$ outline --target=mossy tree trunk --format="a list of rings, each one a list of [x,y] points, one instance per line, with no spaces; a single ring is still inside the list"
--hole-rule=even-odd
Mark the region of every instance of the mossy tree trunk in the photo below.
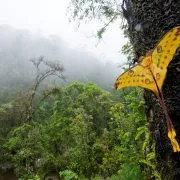
[[[155,47],[155,46],[166,32],[175,27],[180,25],[180,1],[170,0],[156,0],[152,1],[144,0],[126,0],[125,2],[127,11],[124,12],[128,21],[128,30],[131,41],[132,42],[135,54],[138,57],[145,54],[149,50]],[[176,180],[180,179],[180,153],[174,153],[171,145],[170,141],[167,136],[167,127],[166,123],[165,116],[160,106],[158,101],[155,96],[151,91],[145,90],[145,97],[147,108],[147,114],[151,132],[152,132],[152,135],[156,142],[155,147],[157,162],[157,169],[160,173],[163,180]],[[168,112],[172,121],[177,134],[176,138],[180,144],[180,56],[178,52],[177,52],[168,67],[167,75],[163,87],[163,92]]]

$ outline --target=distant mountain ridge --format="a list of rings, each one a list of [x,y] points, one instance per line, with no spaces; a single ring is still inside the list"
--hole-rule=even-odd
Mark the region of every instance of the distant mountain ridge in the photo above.
[[[91,53],[85,50],[84,52],[74,49],[69,48],[67,43],[57,36],[53,35],[46,37],[39,33],[31,33],[27,30],[16,29],[10,26],[6,25],[1,25],[0,28],[0,87],[8,87],[15,86],[19,84],[27,83],[32,81],[34,77],[35,69],[32,64],[29,60],[32,58],[37,58],[41,56],[44,56],[46,60],[54,61],[58,61],[63,64],[65,69],[65,73],[66,79],[68,84],[74,81],[87,82],[92,81],[104,88],[108,89],[113,85],[115,80],[120,73],[120,69],[118,69],[116,64],[109,62],[104,64],[96,57]]]

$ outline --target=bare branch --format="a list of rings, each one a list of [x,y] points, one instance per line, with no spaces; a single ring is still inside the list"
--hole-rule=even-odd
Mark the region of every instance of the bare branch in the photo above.
[[[65,69],[64,68],[59,62],[45,61],[43,56],[40,56],[38,59],[34,58],[30,60],[36,68],[36,77],[34,86],[33,86],[31,95],[29,97],[29,106],[28,110],[27,115],[28,120],[26,121],[30,122],[35,112],[36,107],[35,106],[33,102],[38,88],[44,79],[45,80],[47,77],[52,76],[56,76],[61,79],[64,80],[65,80],[65,76],[62,75]],[[41,64],[48,68],[42,71],[40,70],[40,66]],[[40,101],[36,106],[37,106],[46,98],[48,94],[46,94]]]

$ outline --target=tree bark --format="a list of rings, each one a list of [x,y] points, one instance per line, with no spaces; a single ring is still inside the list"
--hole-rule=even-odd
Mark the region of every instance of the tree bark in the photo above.
[[[155,47],[165,33],[171,29],[180,25],[180,1],[172,0],[155,0],[151,1],[145,0],[125,0],[125,6],[129,16],[128,19],[128,30],[130,39],[136,56],[138,57],[145,54],[149,50]],[[152,91],[145,90],[144,95],[147,107],[147,115],[149,122],[150,126],[150,130],[155,141],[155,147],[157,163],[157,169],[161,175],[163,180],[180,180],[180,153],[174,153],[169,139],[167,135],[167,128],[165,116],[160,106],[158,101]],[[167,75],[163,87],[163,92],[167,109],[176,131],[176,139],[180,144],[180,56],[178,50],[168,67]]]

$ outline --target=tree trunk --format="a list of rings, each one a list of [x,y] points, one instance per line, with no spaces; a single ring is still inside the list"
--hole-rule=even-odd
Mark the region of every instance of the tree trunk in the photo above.
[[[128,30],[131,41],[136,56],[138,57],[146,54],[144,53],[155,47],[165,33],[171,29],[175,27],[180,25],[180,1],[170,0],[154,0],[150,1],[144,0],[125,0],[126,8],[126,18],[128,22]],[[152,135],[155,141],[155,147],[157,163],[157,169],[161,175],[162,180],[180,180],[180,153],[174,153],[169,139],[167,135],[167,128],[165,116],[160,106],[158,101],[155,96],[151,91],[145,90],[145,97],[147,108],[147,115],[149,122]],[[163,87],[163,92],[168,112],[172,121],[177,134],[176,139],[180,144],[180,56],[178,52],[177,52],[168,67],[167,75]]]

